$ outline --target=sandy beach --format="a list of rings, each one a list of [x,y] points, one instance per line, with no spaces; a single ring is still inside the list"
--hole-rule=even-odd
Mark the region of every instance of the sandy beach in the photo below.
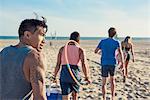
[[[128,70],[128,78],[126,81],[126,83],[123,83],[123,79],[122,78],[121,73],[117,68],[115,77],[116,79],[116,95],[115,100],[150,100],[150,53],[150,41],[133,41],[135,54],[135,60],[134,64],[131,60],[129,63]],[[102,82],[101,75],[100,56],[101,55],[95,54],[94,55],[94,50],[97,45],[99,41],[95,40],[82,40],[81,43],[81,47],[83,47],[85,49],[88,62],[90,68],[90,72],[91,76],[92,84],[88,85],[86,85],[86,82],[80,89],[79,100],[101,100],[102,95],[101,88]],[[50,40],[45,42],[47,43],[46,44],[43,51],[46,57],[46,63],[47,67],[46,74],[46,85],[48,85],[52,82],[50,77],[52,76],[56,62],[58,52],[59,48],[65,44],[66,42],[66,40]],[[14,45],[19,41],[17,40],[0,40],[0,48],[3,48],[12,44],[13,45]],[[106,95],[108,100],[110,99],[110,87],[108,83],[107,86],[107,95]],[[52,46],[48,45],[50,41],[52,42]],[[59,79],[59,77],[56,78]]]

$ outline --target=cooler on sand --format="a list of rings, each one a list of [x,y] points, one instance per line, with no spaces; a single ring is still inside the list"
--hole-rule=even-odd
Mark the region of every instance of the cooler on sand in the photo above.
[[[58,86],[59,85],[53,84],[52,85],[47,88],[46,87],[46,92],[47,100],[62,100],[62,96],[60,87]]]

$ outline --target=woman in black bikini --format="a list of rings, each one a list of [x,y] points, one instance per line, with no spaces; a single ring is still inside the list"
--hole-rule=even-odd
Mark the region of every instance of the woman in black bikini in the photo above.
[[[130,58],[131,60],[131,55],[130,54],[132,54],[132,60],[134,63],[134,58],[133,45],[131,41],[131,37],[129,36],[127,36],[124,40],[124,42],[123,40],[121,44],[122,48],[123,52],[124,52],[125,62],[125,70],[123,71],[124,79],[123,81],[125,82],[125,79],[128,75],[128,69],[127,69]],[[131,52],[132,53],[130,53],[130,52]]]

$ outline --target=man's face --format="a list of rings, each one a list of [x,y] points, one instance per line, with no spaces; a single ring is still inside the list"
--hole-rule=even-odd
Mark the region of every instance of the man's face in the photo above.
[[[46,32],[45,32],[43,27],[38,26],[36,31],[35,32],[31,34],[30,43],[32,47],[38,49],[36,50],[40,52],[42,50],[45,43],[45,36]]]

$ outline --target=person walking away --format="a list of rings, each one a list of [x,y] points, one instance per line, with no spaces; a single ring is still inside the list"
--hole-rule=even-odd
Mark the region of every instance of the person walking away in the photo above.
[[[127,81],[126,80],[127,75],[128,77],[128,65],[131,58],[131,54],[132,56],[132,61],[134,62],[135,61],[134,58],[134,51],[133,44],[131,40],[131,38],[132,37],[128,36],[124,39],[125,40],[121,42],[121,45],[125,59],[125,70],[123,70],[123,76],[124,74],[123,78],[123,82]]]
[[[76,83],[71,76],[67,67],[67,63],[65,59],[65,50],[64,46],[62,47],[61,47],[59,51],[57,60],[57,64],[55,68],[54,75],[54,79],[56,82],[56,77],[59,70],[60,70],[60,65],[61,67],[60,82],[62,93],[63,100],[69,100],[70,96],[69,96],[72,92],[72,96],[73,100],[78,100],[79,86],[80,88],[79,84]],[[80,65],[79,63],[81,62],[83,72],[85,76],[85,80],[89,83],[90,83],[89,74],[89,69],[86,59],[84,50],[80,47],[75,45],[75,43],[74,42],[70,42],[67,47],[68,51],[67,49],[68,52],[67,52],[69,64],[72,72],[79,83],[81,80],[81,78],[79,74],[79,69]],[[77,41],[75,42],[80,43],[80,34],[77,32],[72,32],[70,36],[70,40]]]
[[[112,99],[113,100],[114,100],[115,92],[115,78],[114,78],[116,63],[115,52],[117,49],[121,56],[121,63],[123,66],[123,57],[122,50],[121,50],[119,42],[116,40],[114,38],[116,34],[116,29],[112,27],[108,30],[108,33],[109,37],[105,39],[101,40],[97,47],[96,46],[95,53],[103,52],[102,53],[101,60],[101,64],[102,68],[101,66],[102,80],[102,88],[103,100],[107,99],[106,98],[105,96],[106,92],[106,81],[108,76],[110,76],[111,93]]]

